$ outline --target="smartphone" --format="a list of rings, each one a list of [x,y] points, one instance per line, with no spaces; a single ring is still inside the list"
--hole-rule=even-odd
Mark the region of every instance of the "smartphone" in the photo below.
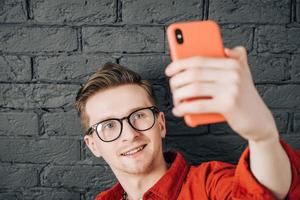
[[[225,57],[224,48],[222,39],[220,29],[217,23],[208,19],[207,21],[195,21],[174,23],[168,26],[167,31],[167,36],[170,50],[171,58],[174,61],[181,59],[195,56],[218,57]],[[220,114],[216,113],[208,113],[206,114],[189,114],[184,116],[184,119],[187,125],[191,127],[195,127],[201,125],[224,122],[225,120],[224,116]],[[192,101],[196,99],[209,99],[213,98],[208,96],[206,97],[201,97],[197,98],[187,99],[184,101]]]

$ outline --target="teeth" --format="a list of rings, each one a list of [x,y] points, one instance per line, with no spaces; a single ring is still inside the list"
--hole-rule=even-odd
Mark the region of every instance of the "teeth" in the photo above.
[[[132,155],[140,151],[145,147],[143,146],[136,148],[127,152],[122,154],[124,156]]]

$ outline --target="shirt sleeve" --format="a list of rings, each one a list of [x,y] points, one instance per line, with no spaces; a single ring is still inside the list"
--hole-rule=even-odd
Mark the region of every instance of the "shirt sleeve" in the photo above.
[[[231,197],[234,199],[260,199],[271,200],[276,199],[268,189],[258,182],[252,173],[250,169],[249,158],[249,147],[243,153],[236,167],[235,173],[233,181]],[[296,199],[300,199],[300,153],[295,150],[282,140],[280,141],[288,156],[291,164],[292,182],[287,198],[292,200]]]

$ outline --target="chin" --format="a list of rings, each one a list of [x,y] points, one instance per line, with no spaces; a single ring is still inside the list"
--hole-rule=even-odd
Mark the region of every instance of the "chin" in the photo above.
[[[150,157],[146,157],[147,159],[148,160],[143,159],[136,162],[130,163],[123,163],[123,165],[121,170],[126,173],[133,174],[144,174],[148,173],[152,171],[154,167],[154,159],[150,159]]]
[[[137,174],[135,175],[142,174],[147,174],[152,171],[153,167],[150,165],[147,166],[147,165],[143,166],[139,166],[131,167],[127,167],[124,169],[122,170],[126,173],[131,174]]]

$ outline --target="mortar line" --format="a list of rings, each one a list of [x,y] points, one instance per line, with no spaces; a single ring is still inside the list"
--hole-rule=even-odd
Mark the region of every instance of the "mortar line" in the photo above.
[[[290,16],[290,20],[291,24],[292,22],[296,22],[296,15],[298,10],[297,9],[297,4],[296,0],[291,0],[290,8],[291,10]]]
[[[209,7],[209,0],[203,0],[203,19],[206,20],[208,19]]]
[[[26,0],[25,3],[26,12],[28,12],[26,14],[28,15],[26,16],[28,20],[32,20],[33,19],[30,7],[31,3],[31,0]]]
[[[116,18],[115,22],[117,23],[118,22],[122,22],[122,0],[116,0]]]

